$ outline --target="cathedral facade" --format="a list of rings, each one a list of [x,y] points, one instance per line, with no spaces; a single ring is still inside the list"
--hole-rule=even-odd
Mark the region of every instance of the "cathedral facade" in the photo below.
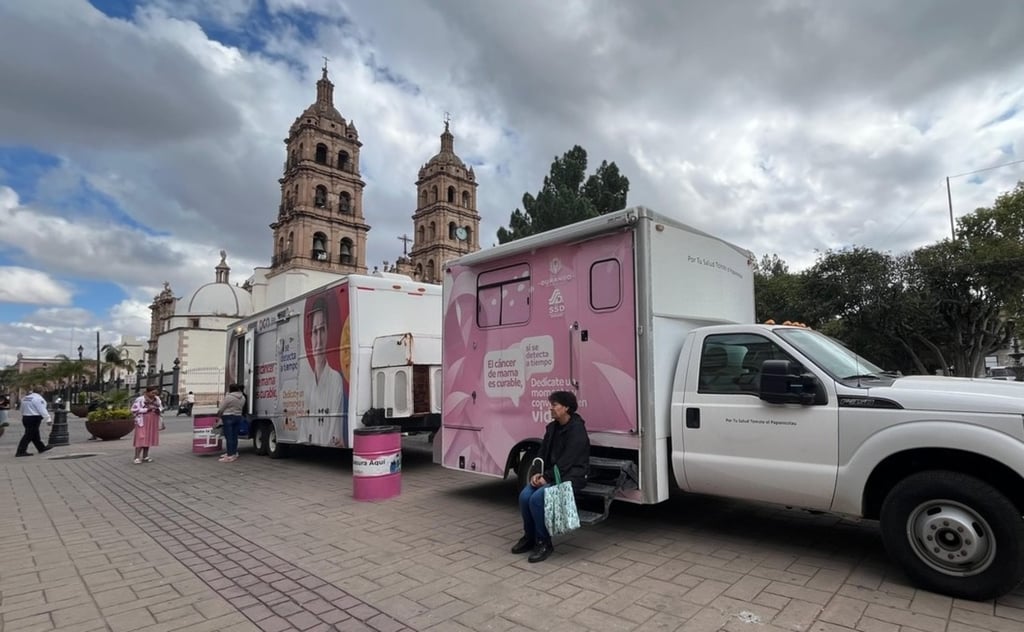
[[[167,283],[151,304],[151,330],[146,357],[150,366],[167,365],[171,355],[178,355],[183,371],[194,363],[183,350],[182,340],[189,338],[188,329],[205,330],[202,347],[212,350],[202,361],[213,366],[201,368],[222,372],[227,324],[209,317],[239,317],[277,305],[348,274],[368,272],[366,245],[370,227],[363,203],[364,182],[360,171],[361,142],[354,122],[346,120],[333,103],[334,88],[325,65],[316,86],[316,100],[293,121],[285,141],[285,162],[280,179],[280,202],[272,224],[272,247],[269,267],[259,267],[242,286],[229,286],[224,252],[214,282],[198,289],[186,306],[180,305]],[[446,119],[440,139],[440,150],[421,167],[415,181],[416,203],[412,218],[412,245],[390,265],[385,261],[384,272],[403,273],[423,282],[440,283],[445,262],[478,249],[480,216],[477,211],[477,183],[475,173],[454,151],[454,136]],[[215,293],[223,294],[235,311],[219,305],[208,308],[196,305],[196,296]],[[221,396],[221,382],[208,393],[196,392],[197,402]],[[217,340],[208,339],[211,325],[221,335]],[[229,297],[223,288],[231,287]]]

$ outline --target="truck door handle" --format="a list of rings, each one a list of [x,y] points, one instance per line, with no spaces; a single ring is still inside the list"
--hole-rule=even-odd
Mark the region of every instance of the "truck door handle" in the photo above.
[[[687,408],[686,411],[685,422],[686,428],[695,429],[700,429],[700,408]]]

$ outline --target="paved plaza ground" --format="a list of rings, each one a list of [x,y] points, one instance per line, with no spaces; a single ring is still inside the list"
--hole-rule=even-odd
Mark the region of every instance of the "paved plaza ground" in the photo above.
[[[914,589],[886,558],[874,524],[770,506],[684,495],[657,506],[614,505],[610,520],[556,541],[556,552],[546,563],[531,564],[507,551],[520,533],[515,484],[445,470],[433,464],[429,447],[415,437],[405,443],[402,496],[378,503],[353,501],[350,452],[307,449],[292,458],[276,461],[254,455],[247,444],[239,461],[229,464],[191,453],[191,419],[170,416],[153,464],[132,465],[130,437],[116,442],[88,441],[81,421],[71,416],[71,445],[28,458],[13,458],[22,427],[16,413],[0,444],[0,630],[8,632],[330,630],[504,631],[508,630],[746,632],[804,631],[823,632],[1024,632],[1024,590],[993,602],[961,601]]]

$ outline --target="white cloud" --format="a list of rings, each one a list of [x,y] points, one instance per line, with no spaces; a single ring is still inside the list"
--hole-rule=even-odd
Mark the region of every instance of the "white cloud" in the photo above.
[[[443,112],[453,112],[457,152],[477,166],[483,244],[488,245],[526,191],[536,192],[553,159],[578,143],[588,150],[593,165],[613,159],[631,180],[630,203],[652,206],[760,253],[777,252],[797,268],[812,263],[816,251],[853,244],[900,251],[943,238],[950,232],[943,178],[1013,160],[1024,152],[1024,42],[1015,31],[1024,20],[1024,4],[1011,0],[986,2],[985,10],[950,0],[922,4],[881,2],[836,3],[778,0],[756,4],[675,2],[547,1],[502,2],[293,0],[206,2],[157,0],[125,20],[108,18],[83,0],[39,0],[0,5],[0,57],[18,62],[0,67],[0,144],[28,146],[61,159],[29,205],[20,205],[13,190],[0,186],[0,246],[48,278],[106,279],[121,285],[128,297],[102,315],[107,327],[148,334],[148,303],[166,279],[180,296],[213,279],[218,250],[225,248],[237,281],[269,260],[287,128],[314,97],[321,55],[329,56],[337,107],[360,130],[370,266],[400,253],[399,235],[411,232],[417,170],[438,148]],[[1024,165],[951,180],[956,215],[987,205],[1024,175]],[[116,201],[128,219],[98,204],[69,211],[83,183]],[[212,25],[260,46],[254,53],[213,40],[199,24]],[[251,23],[255,8],[269,12],[269,22]]]
[[[84,329],[94,327],[96,323],[95,316],[88,310],[77,307],[62,307],[60,308],[44,308],[35,311],[28,319],[34,326],[54,327],[64,329]]]
[[[111,307],[109,314],[112,328],[123,335],[136,337],[141,340],[148,339],[150,332],[150,317],[149,302],[134,300],[125,300]]]
[[[0,266],[0,276],[3,280],[0,284],[0,302],[39,305],[67,305],[71,303],[72,296],[69,288],[63,284],[58,282],[42,271],[10,266]]]

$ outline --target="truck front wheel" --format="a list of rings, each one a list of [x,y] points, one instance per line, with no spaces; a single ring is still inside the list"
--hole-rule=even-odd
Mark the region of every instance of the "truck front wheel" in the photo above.
[[[883,538],[887,551],[916,584],[936,592],[972,600],[986,600],[1007,594],[1024,579],[1024,523],[1021,513],[1007,497],[988,483],[967,475],[949,471],[924,471],[907,477],[894,486],[883,502],[880,519]]]

